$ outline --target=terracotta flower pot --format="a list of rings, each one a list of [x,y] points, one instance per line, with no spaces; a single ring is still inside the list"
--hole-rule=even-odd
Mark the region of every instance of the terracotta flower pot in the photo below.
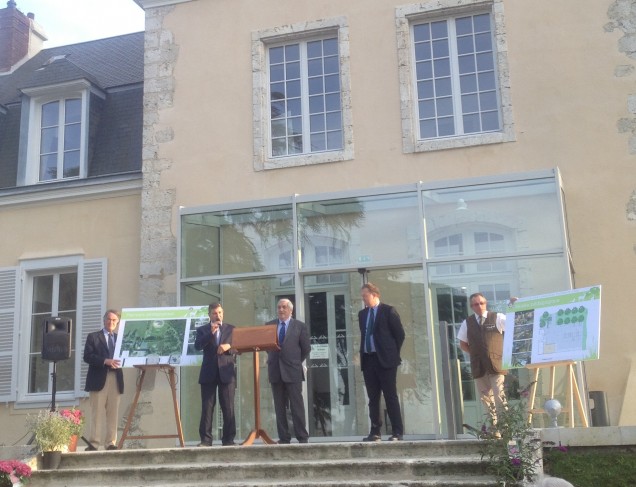
[[[78,435],[72,435],[69,442],[68,447],[68,451],[71,452],[76,452],[78,440]]]

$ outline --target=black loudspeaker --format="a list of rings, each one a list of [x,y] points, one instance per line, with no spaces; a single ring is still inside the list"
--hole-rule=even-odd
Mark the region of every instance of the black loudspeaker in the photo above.
[[[52,317],[44,320],[43,325],[42,358],[44,360],[57,362],[58,361],[70,359],[71,353],[72,319],[63,317]]]

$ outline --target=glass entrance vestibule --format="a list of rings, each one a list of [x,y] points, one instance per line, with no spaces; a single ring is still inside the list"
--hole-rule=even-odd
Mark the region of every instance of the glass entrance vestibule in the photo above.
[[[490,302],[506,300],[511,296],[534,295],[571,288],[571,279],[564,207],[559,173],[556,169],[542,172],[406,185],[327,194],[297,195],[271,200],[236,202],[180,210],[179,281],[179,304],[183,306],[222,302],[226,321],[237,326],[257,326],[276,317],[276,301],[284,297],[293,301],[295,317],[306,322],[311,334],[312,352],[307,364],[305,399],[309,432],[312,438],[344,439],[365,437],[369,430],[366,394],[359,362],[360,335],[357,315],[362,306],[359,287],[369,280],[380,287],[382,301],[397,307],[406,333],[397,380],[406,438],[447,438],[453,424],[478,423],[483,413],[476,397],[468,363],[457,345],[456,331],[469,312],[466,299],[472,292],[482,292]],[[239,356],[236,404],[238,439],[253,428],[252,354]],[[197,442],[200,405],[197,368],[181,368],[180,393],[186,439]],[[276,438],[273,404],[267,379],[265,354],[260,354],[262,425]],[[458,363],[451,387],[444,387],[443,371],[451,360]],[[385,430],[390,435],[391,427],[385,413]],[[524,380],[523,374],[513,374],[510,380]],[[450,418],[450,411],[460,411],[459,417]]]

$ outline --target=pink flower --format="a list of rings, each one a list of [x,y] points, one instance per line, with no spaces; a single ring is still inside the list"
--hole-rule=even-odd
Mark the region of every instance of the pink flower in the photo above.
[[[521,464],[521,459],[516,457],[511,459],[511,464],[514,466],[520,466]]]

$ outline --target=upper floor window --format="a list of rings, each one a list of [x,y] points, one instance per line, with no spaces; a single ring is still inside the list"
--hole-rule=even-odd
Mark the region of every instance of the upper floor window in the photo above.
[[[253,33],[254,92],[262,96],[254,96],[254,166],[256,170],[271,169],[353,159],[353,138],[350,99],[350,83],[348,26],[345,18],[335,18],[284,26]]]
[[[493,37],[490,13],[478,14],[413,25],[413,33],[417,95],[417,107],[419,126],[419,138],[424,139],[500,130],[501,126],[497,90],[497,81],[494,58]]]
[[[88,82],[80,80],[56,87],[40,87],[22,90],[28,97],[28,111],[29,129],[26,141],[26,160],[18,175],[18,185],[27,185],[86,177],[87,173],[88,119],[91,88]]]
[[[343,134],[338,46],[337,37],[306,41],[268,48],[270,83],[271,131],[271,156],[274,157],[343,149]]]
[[[42,105],[41,110],[41,121],[39,182],[45,181],[77,177],[80,175],[80,162],[82,123],[82,102],[79,97],[52,101]]]
[[[447,0],[443,2],[428,0],[420,3],[396,8],[398,46],[398,67],[400,78],[403,152],[415,152],[512,141],[514,137],[503,6],[503,0]]]

